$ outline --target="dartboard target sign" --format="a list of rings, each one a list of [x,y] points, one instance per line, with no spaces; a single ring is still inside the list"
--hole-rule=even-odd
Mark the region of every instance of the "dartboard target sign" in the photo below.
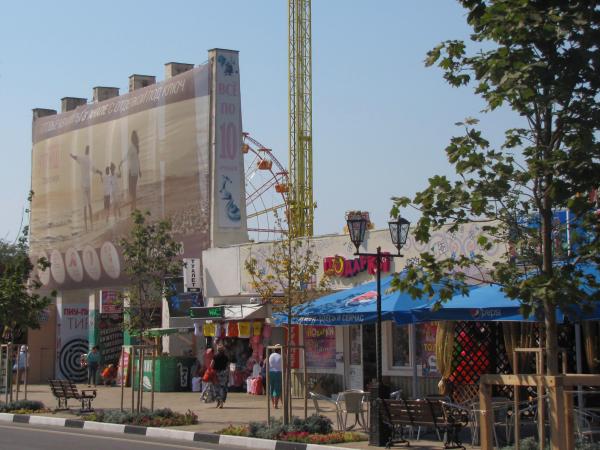
[[[81,355],[88,352],[89,344],[87,339],[77,338],[69,341],[63,345],[59,355],[59,369],[60,373],[64,378],[74,382],[82,382],[86,381],[86,369],[81,367],[80,361]]]

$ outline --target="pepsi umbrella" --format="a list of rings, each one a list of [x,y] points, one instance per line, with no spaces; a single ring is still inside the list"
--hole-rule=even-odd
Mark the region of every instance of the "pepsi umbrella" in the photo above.
[[[292,323],[308,325],[349,325],[371,323],[377,322],[377,287],[376,282],[369,282],[356,287],[328,295],[306,304],[295,306],[292,310]],[[429,299],[424,300],[414,299],[407,293],[397,292],[389,292],[393,275],[381,279],[382,305],[382,320],[395,320],[399,323],[412,323],[414,319],[411,312],[412,309],[429,303]],[[287,323],[287,315],[283,313],[274,314],[275,323],[279,325]]]

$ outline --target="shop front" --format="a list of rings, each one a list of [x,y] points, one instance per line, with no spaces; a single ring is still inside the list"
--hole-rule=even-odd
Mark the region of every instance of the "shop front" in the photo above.
[[[351,295],[352,289],[374,280],[377,269],[370,257],[354,257],[354,248],[347,235],[330,235],[312,238],[315,254],[320,261],[320,268],[315,281],[315,286],[324,276],[328,277],[328,290],[344,293],[337,303],[329,306],[313,316],[312,320],[294,323],[299,327],[297,343],[305,348],[309,388],[329,394],[346,389],[366,389],[376,375],[375,314],[376,292],[372,289],[359,295]],[[400,389],[409,395],[436,392],[439,379],[435,354],[436,324],[416,324],[398,319],[396,309],[408,310],[420,304],[404,296],[392,304],[383,302],[383,308],[389,312],[383,323],[382,365],[384,381],[394,389]],[[203,252],[203,286],[206,297],[217,304],[224,299],[241,299],[258,296],[252,286],[251,278],[244,268],[244,263],[251,257],[257,260],[257,265],[267,267],[264,262],[270,253],[272,243],[253,243],[223,248],[212,248]],[[477,249],[477,236],[482,232],[478,224],[466,224],[454,233],[438,232],[431,236],[427,248],[434,256],[443,257],[468,255]],[[418,254],[427,249],[410,237],[403,249],[404,258],[387,258],[381,269],[384,276],[401,271],[407,263],[418,263]],[[368,253],[378,247],[392,248],[388,230],[369,231],[364,246]],[[340,320],[334,315],[353,303],[359,308],[357,313]],[[503,252],[501,245],[496,245],[486,252],[492,260]],[[287,322],[268,315],[265,319],[266,323],[272,322],[281,325]],[[318,303],[318,299],[310,303],[309,308]],[[301,377],[296,376],[298,386]]]

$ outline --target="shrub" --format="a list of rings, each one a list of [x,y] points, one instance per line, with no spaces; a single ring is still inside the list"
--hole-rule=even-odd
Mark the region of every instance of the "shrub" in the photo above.
[[[293,417],[290,424],[285,426],[281,419],[272,418],[270,427],[266,422],[250,422],[247,428],[247,436],[275,440],[279,439],[310,443],[320,441],[320,438],[312,436],[328,436],[337,435],[332,437],[330,443],[339,442],[346,442],[343,433],[332,433],[333,429],[331,420],[329,418],[315,414],[305,419],[301,419],[297,417]]]
[[[0,412],[13,412],[24,413],[33,412],[45,409],[45,407],[43,403],[39,401],[29,400],[17,400],[19,401],[8,402],[10,403],[0,405]]]
[[[100,422],[122,424],[161,427],[187,425],[195,424],[198,422],[196,414],[189,410],[184,414],[178,413],[166,408],[151,412],[145,409],[139,413],[133,413],[129,411],[111,410],[98,410],[91,414],[83,416],[84,420],[96,421]]]
[[[248,427],[244,425],[231,425],[231,424],[226,427],[218,431],[217,434],[222,434],[236,436],[247,436],[249,435],[248,431]]]

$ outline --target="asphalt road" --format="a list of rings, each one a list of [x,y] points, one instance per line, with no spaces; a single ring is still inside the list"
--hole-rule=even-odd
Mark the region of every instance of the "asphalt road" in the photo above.
[[[185,449],[223,450],[223,446],[189,441],[161,440],[128,434],[107,434],[68,428],[56,428],[24,424],[10,423],[12,424],[0,424],[0,449],[5,450],[105,450],[163,450]],[[231,446],[232,450],[237,448]]]

